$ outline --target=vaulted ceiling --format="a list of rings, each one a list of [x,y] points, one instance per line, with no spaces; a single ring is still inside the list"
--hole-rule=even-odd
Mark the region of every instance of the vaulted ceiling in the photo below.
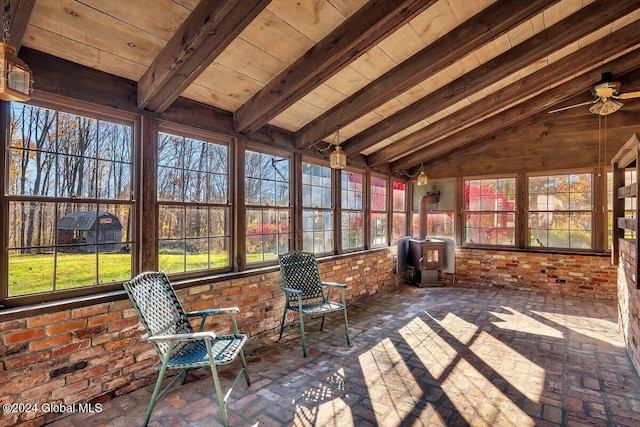
[[[134,82],[136,107],[155,113],[170,113],[184,98],[214,107],[229,132],[249,136],[279,131],[293,148],[318,153],[337,141],[354,162],[395,172],[412,170],[526,121],[559,107],[595,100],[591,90],[606,70],[621,84],[620,93],[640,90],[635,70],[640,69],[640,33],[636,20],[640,19],[640,0],[494,0],[226,0],[13,0],[11,42],[21,47],[20,54],[34,69],[35,89],[48,84],[38,80],[38,52]],[[597,117],[585,105],[559,113],[558,117],[584,116],[594,124]],[[617,115],[640,108],[640,99],[627,99]]]

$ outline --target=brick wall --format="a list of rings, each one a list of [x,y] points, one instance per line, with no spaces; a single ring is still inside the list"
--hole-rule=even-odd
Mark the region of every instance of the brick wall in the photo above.
[[[620,261],[618,265],[618,323],[621,330],[627,351],[636,369],[640,374],[640,292],[637,287],[636,256],[636,245],[632,242],[624,240],[620,240]]]
[[[442,281],[449,285],[477,287],[491,287],[548,292],[558,294],[614,300],[617,296],[617,268],[611,265],[609,257],[593,255],[557,254],[531,252],[456,248],[455,274],[443,274]]]
[[[0,322],[0,403],[43,403],[55,405],[91,402],[98,403],[147,385],[155,381],[156,375],[154,368],[158,361],[152,346],[141,339],[145,334],[128,299],[112,302]],[[254,341],[277,334],[284,304],[284,299],[278,270],[272,272],[191,287],[177,292],[187,310],[227,306],[239,306],[238,327]],[[346,294],[347,304],[373,294],[385,287],[397,285],[395,273],[395,248],[374,251],[338,257],[320,264],[321,277],[325,280],[346,283],[349,287]],[[0,425],[40,426],[59,417],[56,413],[31,412],[11,415],[0,411]],[[228,318],[215,319],[220,331],[228,327]]]

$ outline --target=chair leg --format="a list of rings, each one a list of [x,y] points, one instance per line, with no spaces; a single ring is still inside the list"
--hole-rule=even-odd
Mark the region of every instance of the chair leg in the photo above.
[[[327,314],[323,314],[322,317],[320,330],[322,331],[323,329],[324,324],[326,315]]]
[[[245,356],[243,350],[240,350],[239,356],[240,354],[241,363],[243,367],[244,375],[246,380],[247,386],[250,386],[250,380],[247,367]]]
[[[282,337],[283,332],[285,324],[286,316],[288,309],[289,308],[285,307],[281,323],[280,331],[279,335],[279,339],[283,338]]]
[[[350,342],[348,326],[347,313],[346,308],[347,307],[343,308],[344,317],[344,321],[346,337],[347,342],[348,346],[350,346]]]
[[[225,396],[223,395],[221,387],[219,378],[217,374],[217,369],[215,363],[211,362],[211,370],[214,381],[214,384],[219,405],[221,413],[222,420],[225,427],[229,426],[227,413],[226,406]]]
[[[162,366],[159,372],[158,377],[146,414],[145,420],[142,426],[147,426],[150,419],[151,414],[156,403],[160,399],[161,395],[159,396],[161,384],[164,378],[167,368],[167,362],[169,358],[169,355],[167,355],[167,361],[163,362]]]
[[[306,344],[304,327],[304,323],[303,316],[302,312],[299,312],[300,322],[301,339],[302,343],[303,357],[306,357]]]
[[[225,427],[229,427],[228,418],[226,407],[226,398],[227,396],[223,394],[214,359],[209,340],[205,339],[205,343],[209,357],[210,363],[210,368],[214,382],[214,384],[216,395],[218,401],[221,414],[222,422]]]
[[[347,313],[346,304],[344,292],[344,289],[341,289],[341,297],[343,309],[344,321],[346,337],[348,346],[350,346],[349,332],[348,328],[348,324]]]

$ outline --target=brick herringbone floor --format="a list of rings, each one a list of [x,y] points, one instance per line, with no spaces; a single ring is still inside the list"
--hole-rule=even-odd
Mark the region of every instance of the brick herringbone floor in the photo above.
[[[534,426],[640,426],[640,380],[625,351],[618,332],[616,305],[612,302],[513,291],[448,288],[418,288],[405,285],[348,306],[352,346],[347,348],[339,313],[332,315],[322,333],[316,320],[308,322],[308,358],[302,358],[298,329],[290,329],[281,342],[270,340],[248,346],[247,353],[252,384],[250,388],[241,380],[229,398],[231,424],[237,426]],[[219,412],[209,371],[197,370],[185,386],[176,385],[154,409],[150,426],[220,426]],[[152,386],[105,402],[103,412],[96,414],[74,414],[51,425],[56,427],[79,426],[133,426],[142,423]],[[234,375],[231,369],[224,369],[225,386]]]

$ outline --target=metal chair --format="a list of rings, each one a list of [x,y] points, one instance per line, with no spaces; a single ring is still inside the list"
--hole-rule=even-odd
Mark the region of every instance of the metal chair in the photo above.
[[[145,272],[124,283],[124,287],[136,310],[140,320],[147,332],[149,340],[153,343],[161,362],[158,377],[146,415],[144,426],[148,424],[154,406],[180,377],[184,385],[188,369],[203,367],[209,367],[211,371],[224,425],[228,426],[226,402],[234,386],[243,374],[249,387],[250,381],[243,351],[247,336],[239,334],[234,315],[239,308],[230,308],[203,310],[186,313],[177,297],[169,280],[163,272]],[[202,331],[208,315],[229,314],[234,333],[227,335],[217,335],[213,332]],[[239,354],[242,367],[226,394],[223,395],[217,371],[217,366],[231,364]],[[165,374],[168,369],[181,371],[161,392],[160,388]],[[195,332],[188,317],[201,317],[199,331]]]
[[[281,289],[285,292],[286,300],[281,325],[279,338],[281,338],[284,329],[287,312],[291,310],[299,313],[303,356],[306,357],[306,346],[303,315],[322,315],[321,330],[323,329],[326,313],[343,310],[345,332],[348,346],[350,342],[346,306],[344,293],[347,285],[329,282],[321,282],[317,262],[314,254],[301,251],[293,251],[279,256],[280,271],[283,282]],[[330,301],[330,293],[333,288],[340,290],[341,302]]]

